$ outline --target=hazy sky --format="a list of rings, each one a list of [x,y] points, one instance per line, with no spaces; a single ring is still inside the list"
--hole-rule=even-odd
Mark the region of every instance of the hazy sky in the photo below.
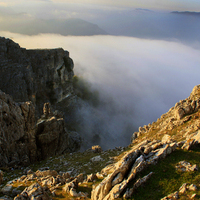
[[[198,11],[198,7],[200,6],[200,2],[197,0],[122,0],[124,1],[118,0],[27,0],[1,0],[0,3],[1,6],[13,6],[11,7],[19,6],[24,7],[32,5],[38,5],[50,4],[54,5],[59,4],[67,4],[65,5],[74,4],[86,5],[90,6],[94,5],[99,6],[104,6],[120,7],[138,8],[155,9],[182,10],[188,10]]]
[[[122,0],[63,0],[8,0],[0,0],[0,6],[1,12],[16,13],[27,13],[31,16],[38,17],[45,17],[43,18],[52,17],[62,18],[73,17],[81,17],[79,18],[93,17],[98,14],[98,12],[115,10],[132,9],[141,8],[145,9],[160,10],[175,11],[173,10],[184,11],[186,10],[191,11],[196,11],[196,12],[200,10],[200,0]]]

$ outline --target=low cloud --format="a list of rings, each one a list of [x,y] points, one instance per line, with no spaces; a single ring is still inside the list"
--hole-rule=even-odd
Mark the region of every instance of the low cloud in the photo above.
[[[11,38],[21,46],[27,48],[54,48],[61,47],[70,52],[70,56],[74,60],[75,66],[74,70],[76,75],[81,76],[91,84],[91,90],[98,90],[101,101],[105,103],[93,108],[88,105],[79,111],[83,119],[82,130],[89,142],[95,143],[94,133],[100,134],[101,138],[99,142],[104,148],[111,148],[117,146],[124,146],[129,144],[132,133],[139,127],[157,120],[161,115],[169,110],[176,102],[189,96],[190,93],[195,85],[199,84],[199,78],[200,70],[199,66],[200,60],[200,52],[199,50],[174,41],[151,40],[117,36],[64,36],[48,34],[33,36],[28,36],[4,32],[0,32],[0,36],[5,36]],[[99,115],[97,119],[94,118],[95,114]]]

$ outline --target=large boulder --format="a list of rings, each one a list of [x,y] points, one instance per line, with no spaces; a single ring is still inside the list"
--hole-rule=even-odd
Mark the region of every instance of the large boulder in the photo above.
[[[39,150],[40,154],[37,155],[41,158],[39,159],[45,159],[51,156],[53,156],[68,152],[79,150],[81,143],[80,137],[78,133],[74,132],[75,137],[69,136],[69,134],[65,126],[65,124],[62,113],[56,112],[58,111],[53,112],[48,108],[50,108],[50,104],[45,103],[43,109],[43,114],[36,125],[36,134],[37,146]]]

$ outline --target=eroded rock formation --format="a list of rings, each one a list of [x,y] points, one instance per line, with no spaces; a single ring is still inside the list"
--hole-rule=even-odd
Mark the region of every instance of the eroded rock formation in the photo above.
[[[65,108],[66,107],[73,102],[74,95],[73,94],[73,89],[71,81],[74,74],[73,69],[73,61],[69,56],[69,52],[65,51],[61,48],[57,49],[47,50],[48,49],[40,50],[27,50],[24,48],[22,48],[17,44],[11,40],[0,37],[0,89],[6,93],[11,95],[16,102],[32,101],[36,106],[36,111],[41,115],[42,108],[44,103],[50,101],[53,106],[60,103],[64,101]]]
[[[56,155],[73,150],[77,150],[80,146],[80,138],[77,133],[72,134],[68,134],[62,114],[57,111],[53,113],[47,113],[45,112],[41,119],[38,120],[37,125],[35,118],[35,109],[32,102],[28,102],[18,103],[14,102],[11,96],[6,94],[0,90],[0,166],[27,165],[37,160],[45,159],[45,158]]]
[[[200,85],[196,85],[193,89],[189,97],[176,103],[175,106],[171,108],[168,112],[162,115],[157,121],[142,127],[139,127],[138,132],[133,133],[132,137],[132,141],[133,141],[140,136],[152,132],[156,132],[157,135],[162,134],[162,132],[172,131],[172,130],[182,126],[185,123],[191,120],[192,119],[191,115],[199,111],[200,107]],[[184,131],[188,133],[192,131],[194,131],[192,132],[199,130],[199,121],[198,116],[195,117],[197,118],[192,125],[192,127],[188,126],[188,130]],[[181,137],[184,134],[180,134]]]
[[[18,104],[14,102],[12,98],[8,95],[0,91],[0,141],[1,139],[0,148],[0,166],[8,165],[23,164],[27,164],[36,160],[37,155],[36,151],[37,151],[34,126],[35,126],[35,110],[33,105],[31,102],[27,102]]]
[[[116,164],[108,166],[101,171],[102,174],[107,176],[103,181],[92,190],[91,197],[92,200],[111,200],[120,198],[122,194],[125,198],[130,198],[132,195],[135,189],[144,183],[150,178],[153,173],[152,172],[148,174],[142,178],[136,181],[131,189],[127,188],[128,184],[135,179],[136,175],[149,165],[157,163],[159,159],[163,159],[164,158],[175,150],[177,146],[177,144],[171,140],[162,140],[164,141],[154,140],[155,141],[146,140],[135,146],[122,157]]]

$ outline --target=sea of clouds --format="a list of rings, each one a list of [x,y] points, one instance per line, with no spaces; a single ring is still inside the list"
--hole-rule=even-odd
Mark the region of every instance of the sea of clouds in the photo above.
[[[70,57],[73,59],[75,66],[74,70],[75,74],[82,77],[89,82],[91,86],[91,90],[98,90],[101,101],[108,102],[95,108],[87,107],[84,109],[80,110],[80,114],[84,120],[82,133],[88,140],[88,146],[91,141],[96,142],[91,138],[95,131],[101,136],[100,144],[105,148],[112,148],[116,146],[125,146],[129,144],[132,133],[139,127],[157,120],[162,114],[166,112],[180,100],[188,97],[194,86],[200,83],[199,75],[200,73],[200,50],[173,40],[169,41],[159,40],[141,39],[132,37],[116,36],[64,36],[53,34],[42,34],[34,36],[29,36],[4,32],[0,32],[1,35],[12,39],[23,47],[28,49],[39,48],[56,48],[61,47],[70,52]],[[101,120],[94,120],[94,113],[98,113],[98,117],[100,116]]]

